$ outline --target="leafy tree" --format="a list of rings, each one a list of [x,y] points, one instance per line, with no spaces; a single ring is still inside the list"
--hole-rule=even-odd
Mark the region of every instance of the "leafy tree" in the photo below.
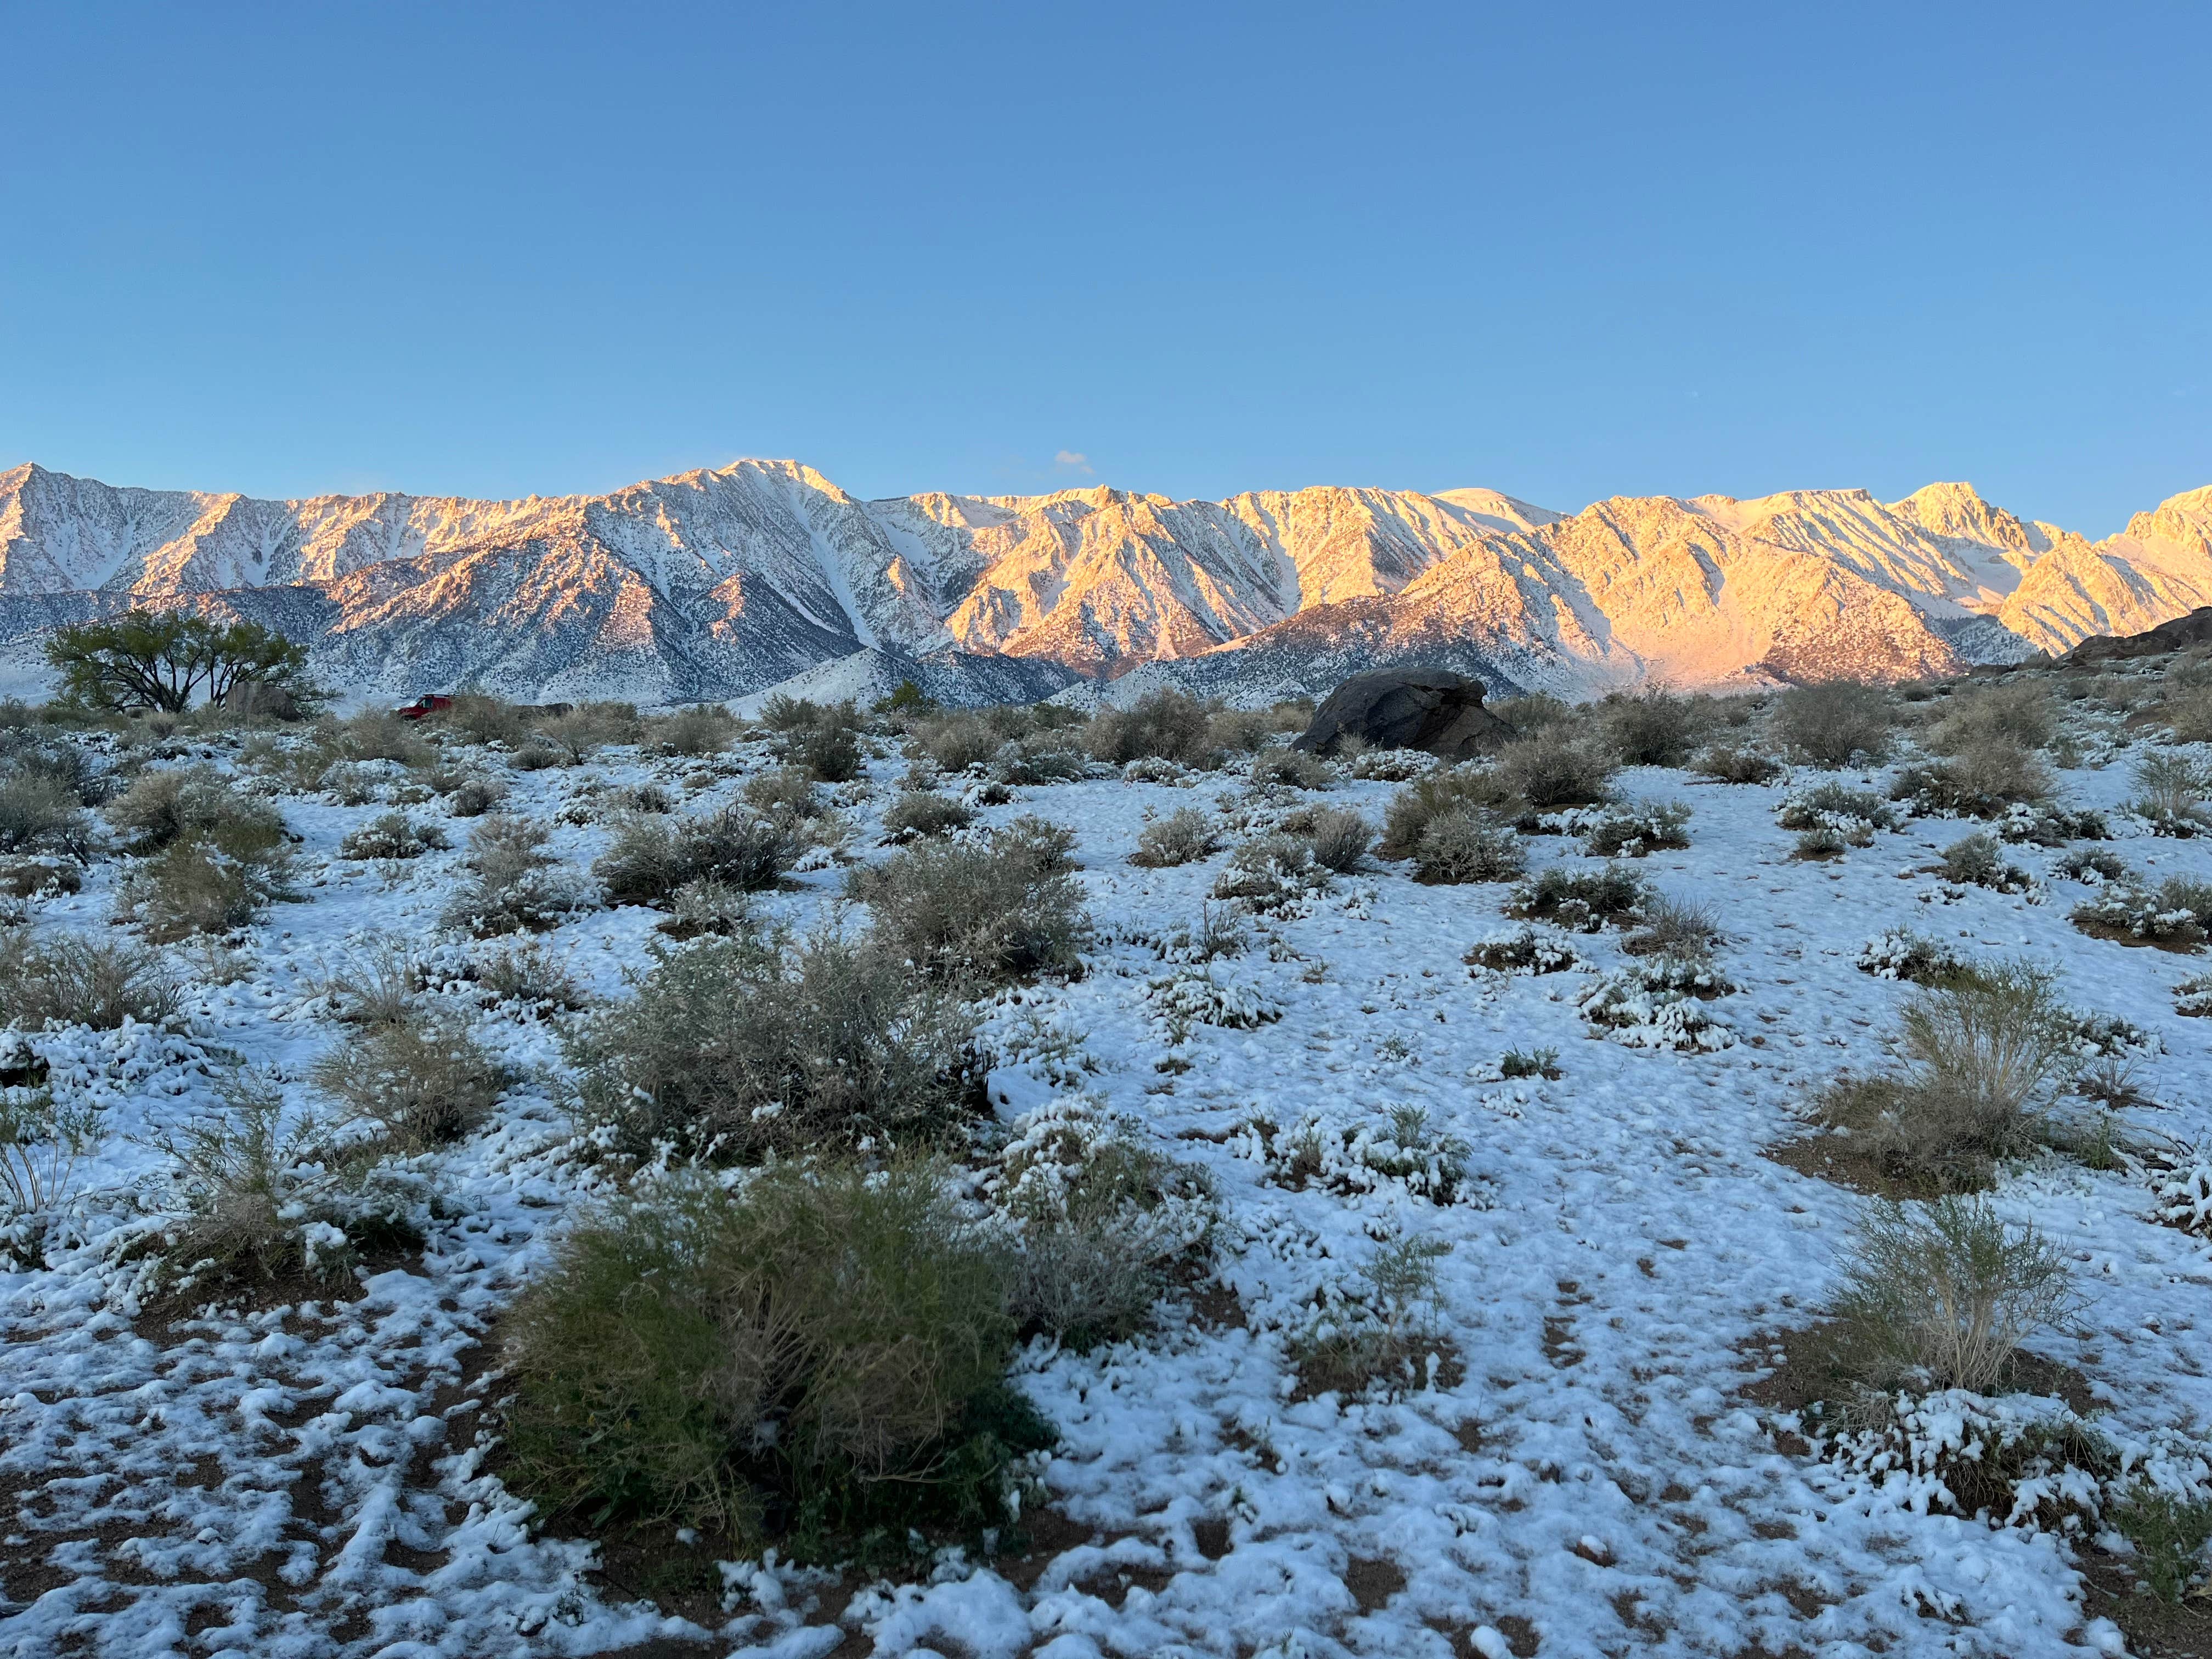
[[[64,627],[49,638],[46,647],[48,661],[62,671],[61,699],[79,706],[107,709],[141,707],[174,712],[185,711],[198,693],[216,700],[241,681],[256,680],[284,686],[298,696],[307,696],[307,648],[255,623],[243,620],[222,625],[190,612],[133,611],[120,617]]]

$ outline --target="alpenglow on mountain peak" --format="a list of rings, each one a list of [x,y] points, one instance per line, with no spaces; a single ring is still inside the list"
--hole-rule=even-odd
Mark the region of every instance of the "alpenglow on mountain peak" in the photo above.
[[[1486,488],[1420,492],[1332,485],[1190,501],[1098,484],[1031,496],[927,494],[863,501],[800,461],[745,459],[595,495],[488,501],[381,493],[270,501],[234,494],[122,489],[24,464],[0,474],[0,642],[27,684],[45,629],[137,605],[185,605],[260,619],[310,643],[319,675],[333,687],[382,696],[469,684],[532,699],[617,696],[650,703],[744,696],[797,678],[830,691],[907,676],[951,698],[1041,696],[1083,678],[1127,691],[1165,681],[1245,699],[1320,689],[1357,668],[1418,659],[1479,674],[1493,684],[1576,692],[1650,682],[1717,686],[1835,672],[1914,676],[2066,647],[2089,634],[2135,632],[2212,600],[2212,487],[2175,495],[2103,542],[2014,515],[1962,483],[1936,483],[1887,504],[1862,489],[1790,490],[1764,497],[1616,497],[1564,514]]]

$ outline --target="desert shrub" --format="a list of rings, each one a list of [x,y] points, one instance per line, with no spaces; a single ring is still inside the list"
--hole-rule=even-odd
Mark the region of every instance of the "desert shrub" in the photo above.
[[[747,805],[763,813],[783,813],[799,820],[819,817],[824,807],[812,776],[804,768],[783,767],[748,778],[740,792]]]
[[[1376,833],[1366,819],[1355,810],[1346,808],[1308,807],[1285,817],[1282,826],[1286,831],[1304,836],[1311,843],[1314,863],[1337,874],[1349,874],[1359,868],[1373,843]]]
[[[822,723],[830,711],[809,699],[794,698],[787,694],[778,692],[771,695],[764,700],[758,715],[759,723],[771,732],[787,733],[809,729]]]
[[[1792,858],[1802,860],[1822,860],[1840,856],[1854,843],[1850,834],[1839,825],[1823,823],[1806,829],[1799,834],[1793,847]]]
[[[1657,955],[1640,957],[1621,970],[1605,975],[1585,986],[1575,997],[1582,1018],[1616,1040],[1635,1047],[1710,1052],[1734,1045],[1734,1034],[1703,1008],[1703,1004],[1736,989],[1706,957]]]
[[[1612,694],[1601,702],[1595,711],[1601,728],[1624,764],[1678,767],[1687,759],[1708,724],[1707,709],[1694,701],[1652,688],[1634,695]]]
[[[1456,806],[1430,817],[1413,853],[1416,879],[1431,884],[1456,884],[1510,880],[1519,877],[1525,869],[1525,852],[1520,838],[1509,828],[1490,822],[1474,810]]]
[[[1405,859],[1413,856],[1431,821],[1448,811],[1468,809],[1504,809],[1515,803],[1515,793],[1494,769],[1465,767],[1434,771],[1414,780],[1395,793],[1387,809],[1382,840],[1377,849],[1383,858]]]
[[[1150,941],[1156,954],[1164,961],[1199,964],[1241,954],[1249,942],[1234,912],[1202,904],[1198,926],[1177,927],[1173,933],[1152,935]]]
[[[790,820],[732,808],[702,817],[681,818],[626,816],[617,823],[612,845],[593,865],[611,903],[659,905],[678,890],[695,881],[709,880],[744,891],[770,889],[797,860],[802,847]]]
[[[556,749],[568,764],[580,764],[596,748],[636,744],[644,736],[644,726],[634,704],[623,702],[601,701],[582,702],[562,713],[538,719],[532,735]]]
[[[2188,902],[2167,902],[2163,894],[2152,892],[2130,881],[2105,884],[2093,898],[2069,912],[2069,921],[2084,932],[2107,936],[2122,936],[2164,948],[2187,951],[2199,946],[2207,937],[2207,921]],[[2190,896],[2185,890],[2173,896],[2179,901]]]
[[[431,718],[471,743],[515,744],[522,738],[525,722],[523,712],[510,702],[486,694],[465,691],[454,693],[449,708]]]
[[[1171,867],[1190,863],[1219,850],[1222,842],[1217,822],[1212,815],[1198,808],[1182,808],[1166,817],[1148,823],[1140,833],[1138,848],[1129,861],[1147,867]]]
[[[1722,931],[1714,913],[1706,905],[1655,894],[1644,902],[1639,927],[1623,940],[1623,950],[1631,956],[1664,956],[1686,960],[1701,960],[1710,957],[1722,940]]]
[[[503,1067],[463,1030],[409,1018],[369,1027],[325,1054],[309,1071],[312,1085],[339,1104],[349,1120],[370,1124],[397,1146],[412,1152],[459,1140],[487,1120],[510,1078]]]
[[[1087,775],[1090,763],[1066,733],[1049,733],[1008,741],[993,759],[991,771],[995,779],[1012,784],[1041,785],[1080,778]]]
[[[62,778],[46,774],[16,769],[0,776],[0,853],[13,854],[54,851],[82,860],[89,851],[88,823],[77,790]]]
[[[540,733],[532,733],[512,750],[510,760],[514,770],[527,773],[546,770],[564,765],[564,752]]]
[[[318,739],[331,745],[340,757],[356,761],[390,761],[410,767],[427,765],[434,757],[414,725],[386,711],[364,710],[340,722],[318,722]]]
[[[174,840],[138,865],[125,879],[118,893],[118,913],[135,920],[158,942],[173,941],[198,933],[224,933],[247,924],[267,901],[282,895],[291,853],[279,817],[264,808]]]
[[[1331,884],[1331,874],[1314,860],[1312,842],[1303,837],[1279,831],[1252,837],[1238,845],[1211,890],[1213,898],[1239,902],[1258,913],[1282,913]]]
[[[550,832],[543,825],[512,816],[483,817],[471,833],[465,861],[468,876],[458,887],[441,916],[441,924],[485,937],[525,931],[544,932],[584,905],[581,895],[544,850]]]
[[[1540,933],[1526,924],[1520,928],[1495,933],[1478,941],[1463,959],[1471,967],[1515,975],[1536,975],[1567,970],[1580,961],[1574,951],[1562,939]]]
[[[281,1088],[266,1075],[240,1071],[222,1081],[221,1109],[198,1115],[177,1131],[159,1133],[153,1144],[167,1156],[167,1212],[155,1281],[158,1295],[173,1301],[190,1291],[237,1284],[301,1281],[332,1290],[349,1284],[362,1251],[420,1243],[423,1195],[413,1184],[380,1170],[362,1148],[340,1146],[311,1115],[287,1115]]]
[[[1042,1108],[1020,1120],[1001,1156],[993,1200],[1012,1224],[1018,1250],[1010,1309],[1024,1332],[1045,1332],[1077,1352],[1133,1337],[1143,1328],[1176,1267],[1196,1265],[1208,1257],[1218,1206],[1204,1173],[1167,1158],[1150,1145],[1139,1125],[1110,1115],[1089,1098],[1079,1097]]]
[[[74,894],[82,890],[82,877],[76,865],[60,854],[47,854],[0,859],[0,895],[20,902],[53,894]]]
[[[1987,832],[1978,832],[1957,841],[1944,850],[1941,861],[1945,878],[1956,884],[1982,885],[2001,892],[2026,892],[2033,886],[2033,878],[2025,871],[2005,860],[2002,844]]]
[[[1599,743],[1565,734],[1565,728],[1545,728],[1533,736],[1503,746],[1496,757],[1496,770],[1501,784],[1538,809],[1592,804],[1604,799],[1618,764]]]
[[[2033,1226],[2010,1227],[1982,1200],[1948,1195],[1917,1205],[1877,1204],[1867,1218],[1833,1308],[1837,1321],[1835,1354],[1845,1375],[1863,1386],[1887,1392],[1903,1387],[1993,1392],[2006,1377],[2020,1344],[2039,1331],[2063,1325],[2080,1305],[2063,1250]]]
[[[517,1397],[508,1414],[509,1481],[557,1513],[669,1521],[703,1528],[756,1553],[774,1522],[786,1549],[803,1559],[880,1534],[902,1543],[911,1526],[949,1523],[974,1532],[1009,1524],[1018,1512],[1016,1459],[1050,1443],[1051,1431],[1003,1380],[1014,1339],[1007,1255],[961,1218],[927,1171],[902,1167],[874,1179],[854,1170],[779,1168],[732,1189],[700,1178],[663,1181],[577,1229],[509,1315],[507,1364]]]
[[[456,817],[479,817],[498,810],[506,801],[507,792],[506,785],[498,780],[480,776],[469,776],[458,782],[447,794],[448,811]]]
[[[1948,761],[1905,767],[1891,787],[1893,799],[1910,801],[1916,813],[1954,813],[1987,817],[2000,816],[2015,804],[2033,804],[2048,799],[2053,785],[2049,770],[2037,754],[2003,737],[1988,737],[1958,750]]]
[[[1557,1080],[1563,1075],[1559,1061],[1560,1054],[1556,1048],[1542,1048],[1532,1051],[1508,1050],[1500,1059],[1498,1069],[1501,1079],[1510,1080],[1534,1079]]]
[[[1781,761],[1755,749],[1732,742],[1715,743],[1699,752],[1689,763],[1690,771],[1729,784],[1767,784],[1780,777],[1786,769]]]
[[[703,937],[731,937],[748,933],[759,923],[752,894],[712,879],[696,879],[676,888],[665,902],[666,919],[656,926],[662,933],[678,940]]]
[[[2158,710],[2178,741],[2189,742],[2212,740],[2212,684],[2170,690]]]
[[[574,1012],[587,1006],[592,998],[565,966],[535,940],[485,951],[470,963],[469,975],[495,1001],[539,1011]]]
[[[1892,715],[1886,696],[1879,689],[1850,680],[1832,681],[1790,688],[1781,697],[1774,724],[1781,740],[1815,765],[1831,768],[1844,766],[1859,754],[1878,761],[1887,750]]]
[[[1261,750],[1253,760],[1250,776],[1255,784],[1279,786],[1310,790],[1328,789],[1333,783],[1335,776],[1328,764],[1316,755],[1287,747],[1273,747]]]
[[[902,957],[876,943],[822,935],[788,948],[782,940],[746,933],[657,953],[634,999],[605,1008],[574,1036],[568,1053],[578,1071],[583,1118],[611,1152],[644,1162],[662,1145],[725,1162],[748,1163],[877,1139],[899,1144],[940,1134],[957,1116],[972,1089],[973,1018],[951,988],[909,974]]]
[[[917,722],[914,732],[915,740],[933,763],[945,772],[956,775],[988,762],[995,756],[1006,739],[1003,734],[981,714],[963,709]]]
[[[369,939],[349,952],[339,965],[326,975],[319,987],[335,1018],[347,1024],[373,1026],[402,1023],[414,1018],[416,998],[428,981],[423,963],[406,939],[386,936]]]
[[[434,823],[415,824],[401,811],[387,812],[348,835],[340,844],[340,857],[349,860],[409,860],[427,851],[447,849],[452,844],[443,830]]]
[[[1609,805],[1587,823],[1583,831],[1583,851],[1594,856],[1641,858],[1656,849],[1686,848],[1691,843],[1684,829],[1692,815],[1689,808],[1677,802],[1661,805],[1640,803]]]
[[[1085,744],[1094,757],[1118,766],[1144,757],[1158,757],[1189,766],[1206,766],[1214,756],[1207,744],[1211,716],[1204,703],[1170,687],[1149,692],[1127,708],[1102,708],[1091,720]]]
[[[1507,913],[1516,917],[1548,920],[1585,933],[1596,933],[1607,921],[1621,926],[1640,919],[1652,893],[1640,878],[1617,865],[1609,864],[1601,870],[1569,870],[1561,866],[1550,867],[1515,889],[1508,902]]]
[[[1797,830],[1832,830],[1848,846],[1870,845],[1876,830],[1894,830],[1899,825],[1896,810],[1871,792],[1850,788],[1832,780],[1809,790],[1796,791],[1785,797],[1777,812],[1778,827]]]
[[[1486,704],[1486,709],[1504,722],[1518,738],[1525,738],[1550,727],[1572,724],[1577,714],[1573,708],[1560,699],[1544,693],[1531,693]]]
[[[651,733],[668,753],[696,757],[726,751],[737,738],[740,725],[723,704],[702,702],[678,710],[651,724]]]
[[[1024,826],[1037,823],[1028,820],[997,832],[982,842],[925,842],[896,851],[878,866],[856,867],[848,878],[847,892],[870,907],[883,948],[933,978],[1002,984],[1042,973],[1079,972],[1081,949],[1091,933],[1079,887],[1067,872],[1066,842]]]
[[[2056,734],[2056,716],[2048,693],[2039,684],[2027,682],[1955,695],[1943,715],[1929,727],[1923,739],[1928,749],[1939,755],[1960,755],[1994,742],[2027,750],[2048,748]]]
[[[2212,770],[2191,757],[2166,751],[2154,751],[2138,763],[2132,775],[2136,793],[2127,803],[2128,810],[2149,822],[2154,833],[2186,838],[2212,830],[2212,811],[2207,811],[2207,796],[2212,796]]]
[[[2133,1547],[2139,1575],[2154,1595],[2167,1603],[2179,1603],[2203,1570],[2206,1544],[2212,1541],[2212,1502],[2160,1489],[2143,1480],[2108,1514],[2111,1523]]]
[[[805,730],[787,748],[787,757],[815,781],[826,783],[847,782],[860,775],[863,759],[855,732],[848,726],[825,722]]]
[[[48,1086],[22,1085],[0,1087],[0,1271],[46,1266],[46,1222],[71,1200],[82,1160],[97,1145],[102,1126],[101,1114],[94,1104],[58,1103]]]
[[[1866,942],[1856,961],[1859,969],[1877,977],[1923,986],[1940,987],[1956,983],[1970,971],[1967,958],[1947,943],[1917,934],[1909,928],[1898,926]]]
[[[64,934],[39,939],[11,933],[0,936],[0,1017],[9,1025],[35,1032],[52,1024],[113,1030],[129,1020],[147,1024],[161,1024],[177,1012],[182,988],[155,953],[135,944]]]
[[[1987,1184],[1993,1160],[2025,1152],[2042,1135],[2044,1111],[2074,1069],[2077,1036],[2075,1018],[2060,1004],[2047,975],[2021,963],[1976,969],[1941,988],[1929,990],[1904,1012],[1898,1046],[1903,1065],[1888,1074],[1836,1084],[1821,1099],[1819,1111],[1827,1123],[1849,1129],[1878,1165],[1898,1180],[1939,1190],[1973,1190]]]
[[[156,852],[182,840],[221,834],[229,844],[275,843],[283,839],[283,820],[276,809],[264,799],[245,793],[210,767],[197,766],[144,771],[105,809],[111,827],[131,839],[131,850],[140,854]]]
[[[2124,883],[2133,879],[2132,873],[2118,854],[2105,848],[2074,848],[2061,857],[2055,866],[2057,873],[2094,886],[2111,883]]]
[[[1314,1322],[1291,1342],[1290,1352],[1303,1393],[1355,1395],[1379,1389],[1395,1392],[1431,1382],[1437,1363],[1449,1357],[1449,1346],[1439,1334],[1440,1288],[1437,1261],[1452,1249],[1447,1242],[1427,1238],[1407,1238],[1378,1247],[1349,1294],[1324,1307]]]
[[[969,826],[976,818],[975,809],[958,800],[930,791],[908,790],[902,792],[884,814],[882,823],[887,837],[895,842],[942,836]]]
[[[1230,708],[1213,714],[1208,720],[1205,742],[1208,749],[1223,751],[1256,753],[1267,746],[1279,731],[1279,724],[1269,711]]]

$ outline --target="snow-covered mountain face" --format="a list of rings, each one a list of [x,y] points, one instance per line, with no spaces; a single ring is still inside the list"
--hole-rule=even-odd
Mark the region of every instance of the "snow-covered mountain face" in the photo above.
[[[468,684],[532,698],[619,696],[652,702],[746,696],[849,657],[876,678],[914,661],[947,693],[1046,693],[1075,676],[1150,684],[1164,676],[1217,689],[1313,687],[1354,667],[1421,656],[1486,673],[1492,680],[1570,691],[1654,680],[1710,686],[1776,675],[1915,675],[2143,629],[2212,599],[2212,487],[2174,497],[2104,543],[2013,516],[1962,484],[1936,484],[1889,504],[1862,490],[1793,491],[1762,499],[1618,497],[1565,516],[1497,493],[1317,488],[1191,502],[1102,488],[1024,498],[927,495],[863,502],[799,463],[748,460],[595,495],[490,501],[386,495],[289,501],[115,488],[25,465],[0,475],[0,636],[23,641],[56,622],[137,605],[185,604],[264,619],[310,642],[325,680],[349,690],[394,694]]]

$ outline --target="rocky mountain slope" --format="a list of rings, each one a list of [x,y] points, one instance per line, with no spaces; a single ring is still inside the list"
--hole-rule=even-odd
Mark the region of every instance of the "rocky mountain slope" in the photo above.
[[[791,678],[874,680],[911,673],[951,697],[1043,696],[1083,677],[1127,691],[1164,678],[1245,696],[1318,684],[1352,667],[1421,657],[1514,684],[1571,690],[1661,678],[1686,685],[1846,672],[1899,678],[2069,647],[2087,635],[2132,633],[2212,600],[2212,487],[2175,496],[2104,543],[2017,518],[1960,483],[1936,484],[1889,504],[1863,490],[1791,491],[1762,499],[1615,497],[1567,516],[1482,489],[1438,494],[1325,487],[1194,502],[1103,488],[1022,498],[926,495],[865,502],[799,463],[748,460],[596,495],[489,501],[382,494],[276,502],[234,495],[120,489],[26,465],[0,474],[0,635],[24,659],[54,623],[142,604],[189,605],[264,619],[313,642],[319,672],[335,686],[381,695],[464,683],[538,697],[618,695],[651,702],[748,696]]]

